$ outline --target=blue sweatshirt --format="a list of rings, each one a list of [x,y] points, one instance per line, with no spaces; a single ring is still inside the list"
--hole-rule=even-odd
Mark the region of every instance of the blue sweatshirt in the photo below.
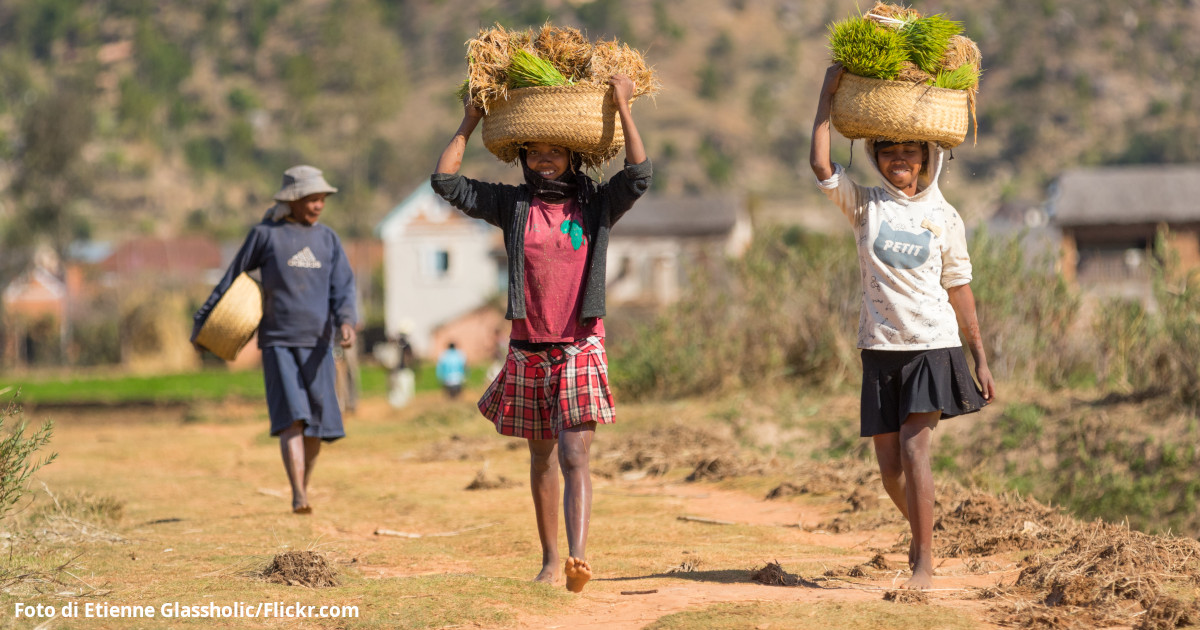
[[[261,269],[263,296],[263,317],[258,330],[258,346],[313,347],[329,343],[334,327],[357,322],[353,272],[337,235],[331,228],[319,223],[309,226],[287,220],[273,221],[267,219],[253,228],[222,279],[203,306],[195,314],[193,339],[215,305],[242,272]]]

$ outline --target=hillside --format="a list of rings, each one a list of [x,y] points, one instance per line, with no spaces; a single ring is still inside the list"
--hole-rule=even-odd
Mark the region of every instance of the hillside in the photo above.
[[[75,239],[198,230],[233,237],[265,209],[282,168],[297,162],[315,162],[343,190],[328,220],[349,235],[366,234],[383,214],[426,175],[461,114],[451,93],[464,75],[464,41],[496,20],[510,27],[539,24],[545,19],[586,29],[590,37],[617,36],[643,50],[660,73],[665,89],[656,99],[638,102],[634,109],[656,167],[657,192],[730,190],[769,200],[810,198],[804,166],[816,90],[827,62],[825,24],[857,11],[856,2],[773,0],[523,0],[418,2],[414,0],[206,0],[163,2],[144,0],[14,0],[0,4],[0,215],[9,244],[48,239],[62,249]],[[985,215],[1001,199],[1040,199],[1044,185],[1065,167],[1079,164],[1200,161],[1200,10],[1194,0],[1143,0],[1132,2],[954,0],[913,3],[923,13],[944,12],[961,21],[983,51],[985,67],[979,105],[979,143],[958,149],[945,188],[970,220]],[[512,179],[516,174],[491,158],[475,140],[466,167],[472,175]],[[841,140],[835,150],[846,160],[850,143]]]

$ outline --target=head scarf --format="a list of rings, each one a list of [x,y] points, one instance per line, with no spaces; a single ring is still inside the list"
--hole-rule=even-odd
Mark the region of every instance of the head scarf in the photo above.
[[[527,151],[523,147],[519,151],[519,159],[527,186],[533,191],[534,196],[551,203],[558,203],[572,197],[578,197],[581,187],[580,177],[587,177],[581,171],[581,156],[575,151],[570,152],[568,170],[553,180],[547,180],[527,165]]]

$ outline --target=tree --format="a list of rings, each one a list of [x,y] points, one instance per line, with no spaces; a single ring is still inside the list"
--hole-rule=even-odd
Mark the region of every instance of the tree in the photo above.
[[[10,247],[27,247],[39,240],[46,239],[62,260],[69,245],[76,237],[75,231],[80,222],[75,210],[75,204],[89,196],[92,188],[91,168],[82,157],[82,149],[91,138],[93,127],[91,90],[84,81],[65,81],[56,85],[50,93],[42,97],[24,112],[20,125],[20,146],[16,160],[16,167],[10,190],[19,214],[7,234]]]

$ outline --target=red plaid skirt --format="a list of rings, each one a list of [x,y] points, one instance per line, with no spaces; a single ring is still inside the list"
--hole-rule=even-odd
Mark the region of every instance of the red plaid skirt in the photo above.
[[[510,346],[504,367],[477,403],[481,413],[495,424],[497,431],[504,435],[529,439],[555,439],[562,430],[587,423],[609,424],[615,421],[614,405],[608,381],[607,360],[602,337],[592,336],[573,344],[538,352],[524,351]]]

